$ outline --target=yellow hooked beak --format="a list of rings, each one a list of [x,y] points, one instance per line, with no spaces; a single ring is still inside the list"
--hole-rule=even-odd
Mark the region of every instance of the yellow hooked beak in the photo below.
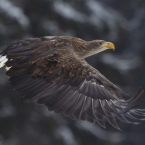
[[[115,45],[111,42],[104,42],[106,43],[102,44],[101,48],[112,49],[113,49],[114,52],[115,48]]]

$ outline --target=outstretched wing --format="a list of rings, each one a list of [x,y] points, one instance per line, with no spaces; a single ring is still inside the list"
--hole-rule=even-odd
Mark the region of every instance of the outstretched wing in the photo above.
[[[78,120],[86,120],[90,122],[97,122],[100,126],[105,127],[104,121],[106,120],[114,127],[118,129],[119,128],[116,122],[117,118],[124,122],[129,123],[137,123],[144,119],[145,111],[139,109],[135,109],[139,102],[144,91],[141,88],[135,96],[128,100],[122,99],[127,95],[120,89],[108,80],[101,74],[95,69],[88,64],[83,59],[79,59],[74,52],[72,46],[67,44],[59,43],[55,39],[49,38],[43,38],[39,39],[38,38],[34,39],[25,39],[19,40],[11,45],[1,53],[1,58],[4,58],[3,62],[7,61],[5,65],[12,68],[6,72],[9,77],[12,85],[12,88],[20,93],[20,95],[29,101],[37,100],[37,103],[46,105],[50,111],[54,111],[56,113],[60,113],[73,119]]]

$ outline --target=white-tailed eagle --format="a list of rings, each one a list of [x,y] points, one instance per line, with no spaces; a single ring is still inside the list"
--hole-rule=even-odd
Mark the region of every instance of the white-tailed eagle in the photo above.
[[[97,122],[100,126],[105,127],[105,121],[107,121],[114,127],[118,129],[119,128],[116,122],[116,118],[126,123],[137,123],[144,120],[145,113],[145,109],[136,109],[137,106],[140,102],[144,90],[140,88],[136,95],[128,100],[123,99],[129,96],[119,88],[111,82],[97,70],[87,63],[84,58],[108,49],[116,49],[113,43],[102,40],[85,41],[79,38],[74,37],[62,36],[46,36],[48,37],[24,39],[18,40],[13,43],[0,53],[0,67],[5,66],[10,68],[6,73],[12,86],[13,90],[15,90],[25,99],[29,101],[37,100],[37,103],[46,105],[49,111],[53,111],[56,113],[60,113],[71,118],[75,120],[86,120],[93,123]]]

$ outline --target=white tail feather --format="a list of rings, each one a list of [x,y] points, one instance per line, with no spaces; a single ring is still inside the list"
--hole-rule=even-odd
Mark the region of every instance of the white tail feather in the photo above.
[[[6,69],[5,67],[6,71],[10,70],[11,67],[6,67]]]
[[[0,68],[4,66],[8,59],[7,60],[6,56],[4,56],[0,55]]]

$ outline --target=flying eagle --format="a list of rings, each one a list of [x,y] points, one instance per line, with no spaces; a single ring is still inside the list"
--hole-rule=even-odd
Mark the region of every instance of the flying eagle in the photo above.
[[[10,68],[6,73],[7,76],[9,76],[9,80],[12,85],[13,90],[15,90],[25,99],[29,102],[35,100],[36,100],[38,104],[45,104],[48,108],[49,111],[53,111],[56,113],[60,113],[75,120],[86,120],[93,123],[97,122],[101,126],[105,128],[105,121],[108,121],[114,128],[120,129],[116,121],[116,118],[126,123],[132,123],[136,124],[140,122],[145,120],[142,116],[145,116],[145,109],[136,109],[137,106],[140,102],[144,90],[140,88],[135,96],[131,97],[124,92],[118,87],[111,82],[97,70],[87,63],[84,58],[108,49],[116,49],[113,43],[102,40],[85,41],[79,38],[66,36],[45,36],[47,37],[35,38],[31,38],[18,40],[13,43],[0,53],[0,67],[5,66]],[[130,97],[130,99],[125,100],[126,97]]]

